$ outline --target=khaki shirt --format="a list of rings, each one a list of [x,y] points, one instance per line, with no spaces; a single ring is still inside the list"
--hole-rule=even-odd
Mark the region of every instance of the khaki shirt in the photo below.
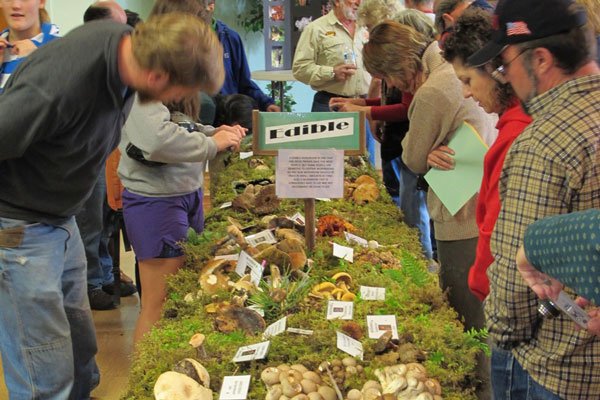
[[[349,33],[331,10],[328,14],[310,23],[301,34],[296,50],[292,69],[294,77],[299,81],[309,85],[316,91],[325,91],[340,95],[351,97],[366,94],[368,89],[371,78],[364,68],[362,60],[362,52],[363,46],[368,40],[368,33],[365,28],[356,28],[354,38],[351,37]],[[344,60],[344,54],[354,51],[357,68],[356,74],[344,81],[336,81],[333,74],[333,66],[345,63],[352,63],[351,54]]]

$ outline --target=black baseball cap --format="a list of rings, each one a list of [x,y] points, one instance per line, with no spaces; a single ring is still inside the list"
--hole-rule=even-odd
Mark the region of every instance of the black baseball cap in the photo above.
[[[586,23],[586,15],[583,10],[574,14],[569,9],[574,2],[570,0],[499,0],[493,18],[493,31],[491,39],[484,47],[469,57],[467,61],[469,65],[478,66],[485,64],[501,53],[507,45],[521,43],[554,35],[567,32]]]

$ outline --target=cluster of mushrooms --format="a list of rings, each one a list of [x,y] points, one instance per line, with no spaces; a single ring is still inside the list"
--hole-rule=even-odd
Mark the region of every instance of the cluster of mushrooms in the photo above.
[[[378,199],[380,195],[379,188],[375,179],[367,175],[360,175],[354,182],[344,181],[344,197],[353,201],[359,205],[364,205],[365,203],[372,202]]]
[[[314,371],[311,371],[302,364],[297,364],[291,365],[283,364],[276,367],[268,367],[261,372],[261,379],[267,387],[266,400],[339,400],[336,390],[330,386],[322,379],[320,374]]]
[[[339,272],[334,274],[331,279],[333,282],[328,281],[320,283],[314,286],[311,291],[311,296],[321,299],[331,300],[352,301],[356,298],[356,295],[350,291],[350,289],[352,282],[352,276],[345,272]]]

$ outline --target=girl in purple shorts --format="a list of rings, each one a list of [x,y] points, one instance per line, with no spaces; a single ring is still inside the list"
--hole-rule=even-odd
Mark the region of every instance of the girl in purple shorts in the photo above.
[[[134,336],[134,344],[148,331],[160,317],[166,294],[165,282],[167,277],[183,266],[184,258],[179,242],[185,241],[189,227],[201,233],[203,226],[203,176],[206,161],[214,158],[217,152],[230,148],[239,149],[240,140],[245,136],[245,130],[239,126],[222,125],[218,128],[198,124],[181,112],[173,112],[160,102],[141,103],[137,97],[123,131],[119,148],[122,154],[118,170],[119,175],[125,188],[123,195],[123,214],[128,235],[138,260],[141,285],[144,289],[141,295],[141,310]],[[198,97],[181,102],[178,108],[186,110],[189,115],[198,115]]]

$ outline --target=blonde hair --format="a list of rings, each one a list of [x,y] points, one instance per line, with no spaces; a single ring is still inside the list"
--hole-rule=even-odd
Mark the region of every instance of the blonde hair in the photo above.
[[[593,31],[596,36],[600,35],[600,0],[574,0],[585,9],[587,16],[587,24],[591,27]]]
[[[188,87],[197,87],[210,93],[216,93],[221,87],[224,81],[223,50],[218,38],[210,26],[198,18],[189,14],[175,12],[150,17],[147,22],[138,23],[132,35],[133,56],[143,69],[163,71],[168,74],[172,85],[180,85]]]
[[[50,17],[46,9],[44,8],[40,8],[39,10],[39,14],[40,24],[46,23],[50,23],[51,21]]]
[[[370,33],[370,37],[363,49],[363,62],[367,71],[373,75],[394,78],[406,83],[413,79],[422,68],[421,58],[429,43],[426,37],[411,27],[391,20],[387,20],[373,28]]]
[[[368,27],[369,29],[384,20],[389,19],[403,9],[398,0],[363,0],[358,9],[358,22],[360,25]]]
[[[430,18],[424,13],[418,10],[414,9],[408,9],[401,11],[394,16],[393,20],[402,24],[407,25],[413,28],[418,32],[424,35],[431,41],[435,40],[436,32],[435,28]]]

